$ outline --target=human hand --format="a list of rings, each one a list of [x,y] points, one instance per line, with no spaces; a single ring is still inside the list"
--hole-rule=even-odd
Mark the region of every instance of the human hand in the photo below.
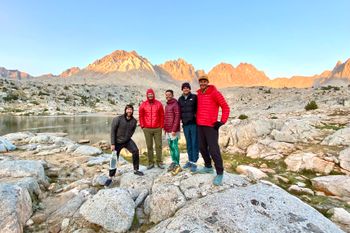
[[[220,121],[216,121],[218,122],[215,122],[214,127],[215,130],[217,130],[224,124]]]

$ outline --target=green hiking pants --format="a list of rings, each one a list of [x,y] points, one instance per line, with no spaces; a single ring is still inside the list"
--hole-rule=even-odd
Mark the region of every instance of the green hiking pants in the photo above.
[[[162,163],[162,129],[160,128],[143,128],[143,130],[145,137],[147,147],[148,161],[149,165],[154,164],[154,159],[153,140],[155,143],[155,147],[156,153],[157,163]]]
[[[179,165],[180,155],[178,145],[178,140],[179,140],[177,136],[175,139],[170,139],[169,137],[168,142],[168,144],[170,149],[170,153],[172,160],[172,162],[176,164],[177,165]]]

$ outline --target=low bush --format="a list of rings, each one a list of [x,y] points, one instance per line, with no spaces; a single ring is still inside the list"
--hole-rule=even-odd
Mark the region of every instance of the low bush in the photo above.
[[[310,101],[305,107],[305,109],[306,111],[318,109],[318,106],[315,101]]]

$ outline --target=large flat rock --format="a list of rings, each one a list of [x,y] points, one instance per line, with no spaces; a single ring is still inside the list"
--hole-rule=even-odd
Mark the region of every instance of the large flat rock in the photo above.
[[[236,232],[245,233],[274,232],[279,233],[302,232],[319,232],[331,232],[333,233],[342,232],[337,226],[318,212],[300,200],[274,185],[259,183],[258,184],[244,187],[230,189],[223,192],[214,194],[187,205],[181,209],[172,217],[162,222],[147,232],[152,233],[192,232]]]
[[[26,222],[30,217],[32,213],[32,202],[29,194],[27,190],[16,185],[6,184],[0,184],[0,231],[6,233],[23,233],[23,227]]]

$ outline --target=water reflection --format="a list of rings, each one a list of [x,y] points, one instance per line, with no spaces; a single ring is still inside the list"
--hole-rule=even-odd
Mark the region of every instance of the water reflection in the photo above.
[[[76,141],[83,139],[90,139],[92,144],[93,143],[103,140],[110,141],[110,129],[112,120],[114,116],[95,115],[73,116],[3,116],[0,116],[0,136],[9,133],[24,131],[39,132],[63,132],[68,134],[68,137]],[[133,138],[142,147],[144,143],[143,132],[138,127]]]

